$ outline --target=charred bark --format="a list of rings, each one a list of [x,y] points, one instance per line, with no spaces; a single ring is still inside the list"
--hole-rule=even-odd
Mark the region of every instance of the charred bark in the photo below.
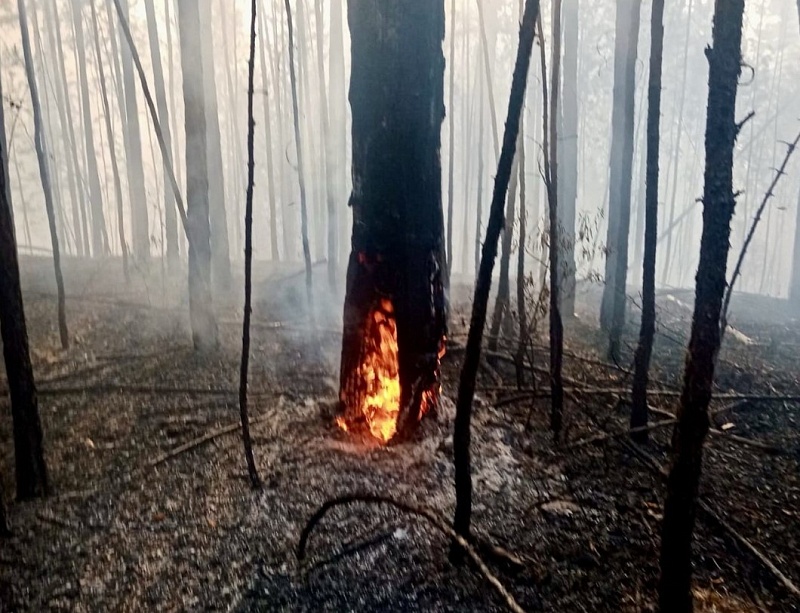
[[[647,128],[645,217],[645,236],[643,266],[642,311],[639,340],[635,356],[630,427],[640,431],[632,436],[636,442],[645,443],[648,439],[648,432],[642,428],[647,425],[648,415],[647,395],[648,375],[655,331],[655,286],[658,213],[660,132],[663,45],[664,35],[664,0],[654,0],[651,21],[651,41]]]
[[[218,329],[212,306],[210,287],[211,275],[211,256],[209,210],[209,197],[206,128],[206,115],[202,60],[202,45],[200,39],[200,12],[197,0],[178,0],[179,33],[183,74],[183,94],[185,107],[186,141],[187,218],[186,229],[189,246],[189,287],[190,317],[194,347],[198,350],[214,349],[218,343]]]
[[[396,326],[397,366],[400,390],[397,434],[410,436],[422,412],[438,403],[439,354],[446,329],[444,296],[445,254],[440,161],[441,127],[444,117],[444,0],[434,2],[391,0],[348,0],[348,16],[352,45],[352,72],[350,94],[353,122],[353,190],[350,200],[354,217],[345,296],[340,393],[346,417],[357,417],[366,386],[359,372],[364,352],[370,344],[368,318],[379,309],[386,312],[387,300]]]
[[[692,328],[684,375],[684,384],[674,432],[661,541],[659,596],[660,611],[666,612],[690,612],[693,608],[691,586],[691,543],[696,511],[703,445],[709,426],[708,406],[711,398],[716,356],[720,345],[720,315],[726,283],[726,267],[729,250],[730,225],[735,205],[733,189],[733,153],[738,130],[735,117],[737,87],[741,69],[741,49],[744,0],[717,0],[715,6],[712,46],[705,51],[709,62],[709,88],[705,140],[706,161],[703,200],[703,225]]]
[[[464,362],[460,376],[453,437],[456,493],[456,507],[454,519],[454,530],[465,538],[469,538],[472,506],[472,486],[470,460],[470,424],[477,372],[479,365],[493,271],[500,235],[503,225],[504,205],[510,179],[524,101],[536,22],[539,11],[539,0],[527,0],[520,28],[519,41],[510,95],[502,149],[499,160],[486,236],[476,284]],[[453,547],[450,552],[456,556],[460,555],[458,547]]]
[[[563,424],[563,382],[562,377],[563,355],[563,326],[560,309],[560,254],[561,246],[559,220],[558,129],[561,53],[561,0],[553,0],[552,45],[552,71],[550,97],[550,125],[545,121],[544,130],[549,130],[549,155],[545,153],[546,190],[548,199],[549,227],[548,249],[550,273],[549,314],[549,371],[551,387],[551,429],[557,442],[560,436]],[[543,83],[546,83],[546,71],[543,69]],[[548,107],[546,98],[543,107]]]
[[[38,401],[31,362],[20,281],[17,248],[11,202],[4,126],[3,105],[0,104],[0,201],[0,329],[12,412],[17,493],[17,498],[26,499],[46,495],[48,488],[48,479],[43,449],[43,437],[38,408]],[[23,33],[23,48],[27,65],[32,71],[24,1],[19,0],[19,18]],[[0,533],[6,528],[2,496],[0,491]],[[41,142],[41,126],[37,131],[37,143]],[[2,83],[0,83],[0,100],[2,100]],[[38,116],[38,100],[34,107]],[[36,91],[32,88],[32,96],[37,96]]]

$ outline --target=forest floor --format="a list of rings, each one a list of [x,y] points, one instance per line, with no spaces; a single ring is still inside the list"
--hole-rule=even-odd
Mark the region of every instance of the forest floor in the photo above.
[[[342,298],[317,292],[317,332],[309,330],[302,277],[291,267],[257,267],[250,386],[255,452],[264,487],[254,493],[248,485],[237,424],[241,318],[239,285],[219,308],[221,348],[214,356],[199,357],[192,352],[182,281],[123,282],[118,263],[65,263],[72,349],[59,350],[49,261],[27,258],[22,261],[26,307],[53,493],[48,499],[8,504],[14,535],[0,544],[0,610],[149,611],[215,610],[502,611],[504,604],[481,574],[448,562],[448,539],[425,522],[383,506],[354,505],[334,510],[317,526],[309,542],[309,560],[300,565],[294,553],[305,522],[326,499],[355,491],[383,494],[433,510],[449,522],[454,505],[451,425],[471,290],[465,282],[452,288],[451,348],[443,363],[444,400],[437,416],[425,420],[416,441],[385,447],[337,429],[329,417],[337,386]],[[660,476],[626,441],[628,410],[623,398],[637,333],[636,308],[632,306],[623,366],[607,364],[603,336],[596,327],[597,290],[581,291],[577,318],[567,323],[565,369],[568,389],[564,442],[555,446],[548,430],[548,400],[517,389],[514,367],[498,355],[481,370],[472,428],[475,532],[522,557],[524,569],[491,568],[526,610],[577,611],[640,611],[654,609],[663,487]],[[788,317],[781,300],[736,296],[732,321],[738,332],[728,334],[718,363],[717,394],[750,397],[713,400],[715,432],[707,443],[701,496],[727,528],[699,513],[693,550],[698,611],[798,611],[798,602],[729,529],[734,528],[797,585],[800,578],[800,401],[755,398],[800,395],[800,322]],[[661,412],[674,412],[691,312],[691,291],[659,295],[659,331],[654,357],[652,406]],[[3,394],[0,418],[0,469],[7,494],[13,492],[13,458],[8,405]],[[646,454],[664,464],[670,427],[654,430]],[[533,351],[538,386],[545,384],[546,332],[539,329]],[[613,436],[587,444],[580,443],[605,432]]]

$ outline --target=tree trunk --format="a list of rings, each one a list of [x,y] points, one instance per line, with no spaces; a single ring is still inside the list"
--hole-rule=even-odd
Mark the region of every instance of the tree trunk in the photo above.
[[[123,270],[126,282],[129,278],[128,251],[125,236],[124,226],[123,199],[120,175],[116,153],[114,134],[111,119],[111,113],[105,80],[100,41],[97,13],[95,6],[95,0],[90,0],[92,20],[94,47],[99,76],[99,82],[104,119],[112,170],[113,181],[116,205],[118,233],[121,251]]]
[[[339,225],[339,258],[341,262],[346,256],[348,244],[348,216],[344,205],[347,200],[347,122],[345,70],[343,35],[344,30],[342,6],[345,0],[330,0],[330,41],[329,64],[329,86],[331,153],[329,160],[333,181],[335,201],[340,208],[340,213],[337,217]]]
[[[38,408],[38,403],[31,362],[22,296],[8,172],[8,155],[5,137],[4,105],[0,105],[0,326],[13,422],[17,495],[21,500],[46,495],[48,488],[48,479],[43,450],[43,437]],[[37,96],[32,73],[32,65],[24,2],[19,0],[19,16],[26,64],[33,87],[31,91],[32,98]],[[0,532],[7,528],[3,506],[2,495],[0,491]],[[37,127],[37,144],[41,138],[40,119],[36,119]],[[37,118],[40,113],[37,99],[33,104]],[[0,81],[0,100],[4,100],[2,96],[2,84]]]
[[[600,317],[601,327],[610,333],[610,355],[618,359],[619,344],[625,314],[629,224],[630,220],[634,127],[635,89],[635,74],[641,5],[641,0],[620,0],[617,4],[615,40],[614,92],[613,99],[611,160],[606,262],[605,267],[605,280]]]
[[[294,131],[296,149],[297,167],[301,206],[301,232],[302,244],[305,267],[305,277],[309,314],[313,319],[312,277],[311,257],[308,230],[308,216],[306,195],[305,172],[303,156],[303,144],[301,136],[297,89],[297,81],[295,69],[294,44],[294,38],[291,7],[289,0],[285,0],[289,45],[289,59]]]
[[[268,44],[267,19],[263,11],[260,16],[261,42],[259,46],[261,81],[262,79],[263,99],[264,125],[266,140],[268,191],[268,200],[270,216],[270,238],[271,260],[280,261],[280,254],[278,248],[278,232],[277,207],[273,150],[273,145],[270,104],[269,83],[267,67],[266,54]]]
[[[439,360],[446,330],[444,294],[445,256],[440,157],[441,127],[444,117],[444,0],[415,2],[413,11],[405,0],[348,0],[348,16],[352,45],[352,70],[350,97],[353,120],[353,234],[347,274],[341,366],[340,391],[344,419],[349,422],[367,421],[373,434],[384,440],[410,436],[423,413],[439,404]],[[372,407],[368,397],[377,391],[363,369],[372,358],[386,358],[384,366],[397,394],[387,406]],[[377,339],[381,347],[373,348],[373,321],[392,337]],[[395,350],[386,356],[384,342]],[[372,409],[383,412],[371,419]]]
[[[691,543],[702,460],[702,448],[709,425],[708,407],[712,392],[716,354],[719,350],[721,305],[726,283],[726,267],[729,251],[730,225],[735,205],[733,189],[733,153],[738,130],[735,117],[737,87],[741,69],[741,49],[744,0],[716,0],[712,44],[705,52],[709,62],[709,86],[705,141],[706,159],[703,200],[703,224],[693,320],[684,375],[684,384],[675,427],[662,528],[659,593],[660,611],[667,612],[692,612],[691,573]]]
[[[510,296],[510,262],[513,233],[518,180],[518,160],[515,156],[511,171],[510,184],[506,201],[504,229],[501,238],[500,272],[497,292],[488,342],[488,349],[493,352],[497,350],[502,325],[503,332],[509,331],[507,312],[509,308]],[[520,148],[522,142],[518,142],[516,148]]]
[[[485,110],[486,88],[485,79],[480,79],[478,90],[479,101],[478,108],[479,119],[478,122],[478,141],[477,190],[476,213],[474,252],[474,269],[476,278],[480,268],[482,241],[481,243],[482,229],[482,221],[483,213],[482,209],[483,197],[483,188],[485,148],[484,143],[485,131]]]
[[[672,256],[672,244],[675,225],[676,198],[678,191],[678,173],[681,157],[681,145],[684,127],[684,115],[686,96],[686,86],[688,70],[689,46],[692,29],[691,24],[694,0],[689,0],[686,23],[683,54],[682,80],[674,152],[669,162],[673,165],[671,201],[669,211],[669,220],[666,232],[667,242],[664,253],[664,261],[662,269],[662,283],[668,283],[669,267]],[[748,174],[750,166],[748,163]]]
[[[34,138],[50,233],[57,293],[57,315],[61,345],[63,349],[69,348],[69,337],[66,318],[64,286],[60,260],[60,251],[56,225],[54,206],[42,116],[42,112],[34,69],[27,20],[25,0],[18,0],[18,10],[24,59],[27,78],[33,110],[35,134]]]
[[[660,124],[664,27],[664,0],[654,0],[652,14],[649,88],[648,97],[645,215],[645,233],[642,294],[642,311],[639,341],[635,355],[631,418],[630,423],[631,429],[638,432],[632,435],[637,443],[646,443],[648,439],[647,431],[643,429],[648,420],[647,389],[649,367],[655,331],[655,287],[659,181]]]
[[[494,88],[491,67],[492,61],[490,55],[490,51],[486,29],[486,23],[483,4],[484,0],[476,0],[478,11],[480,32],[481,34],[481,44],[484,66],[484,76],[486,88],[485,95],[488,100],[492,132],[493,145],[495,158],[498,159],[500,154],[500,150],[496,111],[494,99]]]
[[[63,144],[67,165],[67,173],[68,187],[72,209],[72,222],[76,251],[78,256],[89,255],[88,237],[84,234],[81,219],[84,214],[83,192],[80,188],[81,180],[74,130],[71,101],[67,87],[66,72],[63,54],[63,48],[60,30],[60,21],[57,14],[53,15],[57,10],[57,3],[44,2],[44,7],[49,36],[49,45],[56,56],[58,72],[55,79],[55,92],[59,121],[61,125]],[[34,26],[36,25],[34,12]]]
[[[169,157],[164,162],[164,210],[166,249],[168,268],[171,272],[176,272],[178,264],[178,225],[173,192],[166,176],[167,172],[166,165],[172,165],[172,140],[170,124],[170,117],[164,80],[157,23],[154,5],[154,0],[145,0],[145,7],[150,51],[153,70],[154,86],[159,118],[163,136]]]
[[[559,223],[563,236],[560,247],[560,285],[561,298],[560,309],[567,318],[572,318],[575,310],[576,272],[575,254],[576,248],[576,238],[575,234],[578,180],[578,58],[579,32],[579,0],[573,0],[564,4],[564,54],[563,113],[561,127],[561,158],[559,178]]]
[[[142,149],[132,52],[129,45],[121,45],[122,73],[124,88],[126,115],[125,128],[128,132],[126,162],[128,177],[131,212],[132,248],[134,256],[144,262],[148,262],[150,255],[150,243],[149,216],[145,188],[142,154]],[[123,17],[129,22],[129,0],[120,0]]]
[[[78,59],[78,67],[81,97],[86,160],[87,166],[92,219],[91,226],[92,249],[95,256],[108,254],[108,239],[106,231],[101,187],[94,141],[93,121],[91,115],[89,91],[86,66],[86,54],[81,7],[84,0],[71,0],[73,26],[75,34],[75,46]]]
[[[250,33],[250,49],[248,79],[248,175],[245,215],[245,295],[239,396],[243,443],[247,467],[251,485],[254,489],[258,489],[261,483],[257,470],[253,453],[249,424],[247,394],[250,339],[251,297],[252,285],[252,240],[254,169],[254,139],[255,125],[253,107],[257,11],[257,0],[252,0],[252,13]]]
[[[545,153],[546,186],[548,201],[549,225],[549,238],[548,243],[550,274],[549,313],[549,331],[551,402],[551,427],[556,441],[560,438],[563,422],[563,386],[562,375],[563,353],[563,326],[560,311],[560,285],[561,271],[559,257],[561,246],[558,210],[559,189],[558,168],[558,130],[561,53],[561,0],[553,0],[552,47],[552,70],[550,97],[549,154]],[[543,69],[543,83],[546,83],[546,71]],[[549,129],[545,122],[544,130]],[[543,106],[547,106],[546,99]]]
[[[210,290],[212,254],[210,240],[208,164],[207,160],[206,97],[204,87],[201,18],[197,0],[179,0],[178,13],[186,129],[187,213],[187,233],[189,245],[189,283],[190,317],[194,347],[198,350],[214,349],[218,343],[218,330],[213,311]]]
[[[230,254],[225,196],[225,185],[221,146],[221,139],[215,67],[211,4],[210,0],[194,0],[200,3],[200,50],[202,62],[202,70],[201,75],[204,94],[207,163],[206,170],[210,219],[211,279],[216,288],[226,290],[230,288],[231,280]]]
[[[470,462],[470,423],[477,371],[480,363],[482,343],[493,271],[500,235],[503,225],[504,204],[509,183],[525,98],[525,93],[535,30],[539,9],[539,0],[526,0],[525,9],[520,29],[518,47],[510,94],[502,151],[499,159],[490,212],[490,216],[476,283],[464,362],[460,376],[453,437],[455,470],[456,504],[454,520],[454,529],[465,538],[469,537],[472,505],[472,486]]]
[[[281,225],[284,250],[284,257],[290,261],[294,261],[296,254],[296,238],[297,234],[295,226],[296,217],[294,205],[287,193],[286,168],[285,162],[288,158],[288,145],[285,139],[283,108],[286,108],[283,98],[285,89],[284,84],[284,72],[280,67],[284,65],[281,59],[280,50],[285,48],[283,32],[285,20],[279,18],[280,3],[273,3],[272,25],[273,35],[273,43],[270,47],[270,56],[272,71],[272,79],[276,109],[277,137],[281,154],[278,159],[281,160],[277,168],[279,195],[283,204],[281,214]],[[282,25],[279,37],[278,24]]]
[[[452,268],[453,254],[453,225],[454,203],[454,174],[455,152],[455,110],[454,101],[455,79],[455,20],[456,0],[451,0],[450,11],[450,49],[448,70],[449,74],[449,102],[447,107],[449,144],[448,155],[448,195],[446,241],[447,269],[446,277],[448,286]]]
[[[322,150],[325,185],[325,193],[327,208],[327,239],[328,279],[331,290],[335,290],[337,281],[338,259],[338,237],[339,239],[337,212],[331,164],[331,159],[334,155],[331,141],[327,98],[324,68],[324,32],[321,0],[315,0],[315,15],[317,31],[317,55],[321,119],[323,128],[322,133]]]

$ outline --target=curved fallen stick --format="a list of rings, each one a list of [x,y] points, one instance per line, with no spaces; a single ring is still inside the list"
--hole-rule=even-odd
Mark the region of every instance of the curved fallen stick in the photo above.
[[[298,560],[302,562],[305,557],[307,543],[313,529],[327,513],[332,508],[356,503],[375,504],[385,504],[407,513],[426,519],[432,526],[452,539],[462,548],[471,559],[482,574],[496,590],[510,610],[516,613],[525,613],[523,609],[482,560],[473,546],[433,512],[384,496],[369,494],[350,494],[334,498],[327,501],[315,512],[307,522],[302,532],[296,553]]]

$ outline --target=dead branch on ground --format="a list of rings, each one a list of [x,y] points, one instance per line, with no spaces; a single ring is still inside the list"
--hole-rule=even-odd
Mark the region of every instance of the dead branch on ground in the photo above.
[[[307,522],[302,532],[296,553],[298,560],[302,562],[305,557],[307,543],[313,529],[323,518],[329,510],[335,507],[356,503],[373,504],[386,504],[406,513],[425,519],[435,528],[456,542],[471,559],[484,577],[495,589],[510,610],[516,613],[525,613],[523,609],[482,560],[476,550],[472,545],[432,511],[386,497],[372,494],[351,494],[334,498],[327,501],[315,512]]]

